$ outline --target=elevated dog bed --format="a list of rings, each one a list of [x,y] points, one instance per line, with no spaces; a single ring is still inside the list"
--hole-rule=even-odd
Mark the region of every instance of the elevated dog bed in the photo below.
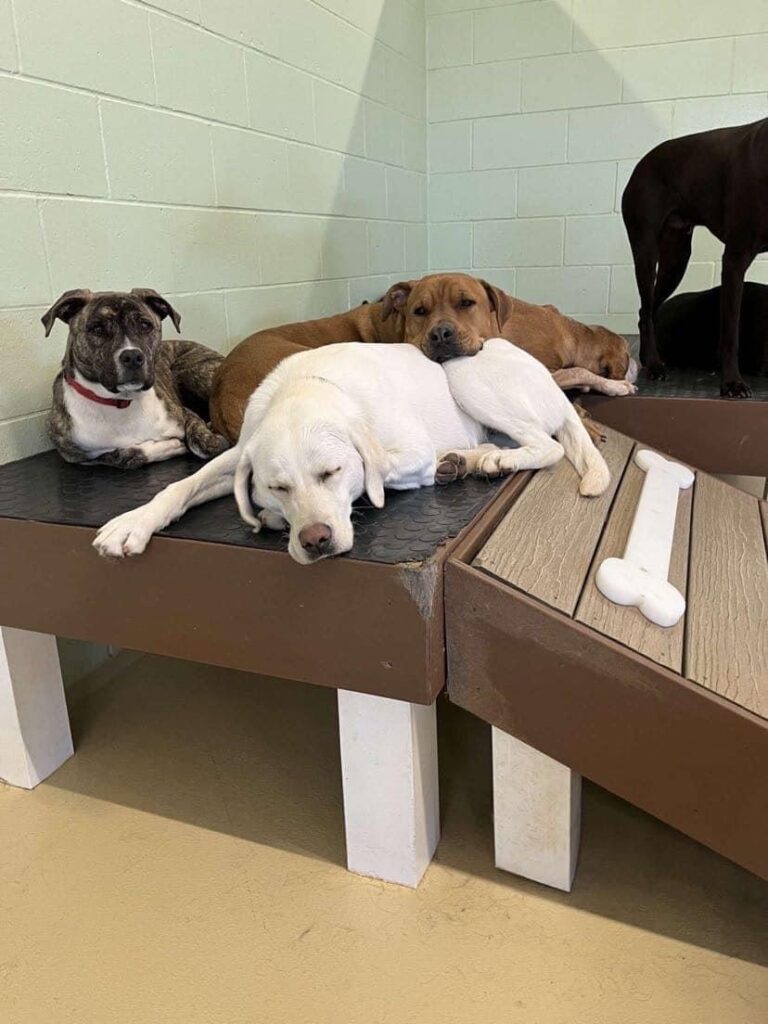
[[[494,725],[497,852],[499,865],[564,889],[570,886],[578,843],[578,771],[757,873],[768,875],[768,755],[766,621],[768,601],[764,505],[698,472],[693,490],[679,501],[671,580],[688,593],[689,610],[680,625],[664,631],[609,603],[594,590],[597,560],[622,550],[639,482],[631,461],[635,442],[610,431],[605,453],[613,474],[612,488],[598,500],[578,498],[576,473],[566,462],[536,474],[523,473],[496,484],[470,480],[451,486],[388,495],[385,510],[358,509],[355,548],[349,556],[302,568],[287,556],[284,538],[267,531],[255,536],[239,519],[231,497],[197,508],[152,541],[146,555],[111,564],[91,549],[96,526],[137,505],[200,464],[180,459],[132,473],[67,465],[52,452],[0,468],[0,777],[31,788],[73,754],[54,636],[65,636],[334,687],[338,690],[348,863],[356,871],[415,886],[429,862],[439,835],[434,700],[447,681],[450,698]],[[718,403],[728,410],[749,403]]]
[[[698,471],[692,489],[680,492],[669,579],[687,598],[687,612],[675,627],[664,629],[648,621],[636,608],[613,605],[595,587],[595,573],[604,559],[623,555],[644,475],[634,462],[635,441],[610,430],[605,451],[614,478],[609,492],[586,505],[574,496],[565,464],[530,477],[497,527],[480,545],[470,540],[452,553],[447,568],[446,608],[449,661],[448,688],[451,699],[500,729],[763,876],[768,877],[768,741],[768,505]]]
[[[765,476],[768,472],[768,377],[747,377],[753,397],[747,400],[721,399],[719,374],[670,368],[665,381],[650,381],[641,374],[636,395],[626,398],[612,398],[595,394],[585,395],[580,401],[599,422],[625,433],[658,450],[711,473]]]

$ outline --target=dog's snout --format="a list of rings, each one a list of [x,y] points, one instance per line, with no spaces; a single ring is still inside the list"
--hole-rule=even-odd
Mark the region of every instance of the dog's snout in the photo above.
[[[299,534],[299,540],[304,551],[312,557],[317,558],[330,553],[333,535],[330,526],[324,523],[315,523],[303,528]]]
[[[143,368],[145,363],[145,356],[142,350],[137,348],[129,348],[122,351],[119,355],[119,361],[122,368],[126,370],[133,371],[139,370]]]
[[[429,334],[429,341],[434,346],[446,346],[455,343],[456,339],[456,329],[454,325],[447,321],[442,321],[432,328]]]

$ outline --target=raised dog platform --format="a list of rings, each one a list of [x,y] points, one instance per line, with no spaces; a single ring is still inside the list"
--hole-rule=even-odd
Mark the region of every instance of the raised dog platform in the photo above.
[[[759,476],[766,477],[768,471],[768,377],[747,377],[753,397],[746,400],[721,399],[719,376],[715,373],[669,368],[667,380],[651,381],[640,374],[637,393],[630,397],[612,398],[595,394],[584,395],[580,401],[599,422],[630,435],[648,446],[711,473]]]
[[[570,888],[578,845],[579,774],[583,774],[758,873],[768,875],[768,803],[763,780],[768,773],[768,669],[767,638],[768,592],[763,505],[702,474],[679,507],[672,580],[688,592],[689,614],[673,631],[649,626],[635,611],[611,606],[593,588],[594,565],[604,556],[622,550],[639,481],[630,461],[635,442],[610,431],[605,453],[614,474],[610,492],[596,501],[578,498],[576,475],[567,463],[493,484],[470,480],[448,487],[389,494],[385,510],[358,509],[355,549],[349,555],[304,568],[290,560],[280,534],[249,532],[229,497],[195,509],[152,541],[146,555],[115,563],[99,558],[91,547],[96,528],[200,465],[189,458],[130,472],[69,466],[52,452],[0,468],[0,777],[19,786],[34,787],[73,753],[54,637],[65,636],[337,688],[349,867],[353,870],[409,885],[417,884],[435,849],[439,833],[434,700],[447,682],[449,697],[493,724],[498,865],[560,888]]]
[[[585,776],[768,879],[768,791],[758,780],[768,778],[768,505],[701,472],[679,499],[669,579],[687,598],[687,612],[673,629],[654,626],[635,608],[613,605],[595,587],[595,573],[604,559],[623,555],[645,474],[633,462],[636,442],[610,430],[604,452],[612,470],[612,488],[586,506],[569,487],[564,463],[530,478],[492,534],[480,543],[471,537],[453,552],[448,562],[446,600],[450,698],[504,732],[495,743],[496,772],[505,775],[511,759],[519,773],[534,756],[550,803],[560,807],[563,822],[575,820],[574,772]],[[567,889],[577,848],[562,827],[560,848],[543,880]],[[524,873],[544,855],[531,838],[535,854],[520,848],[504,865]],[[497,807],[497,849],[504,846],[504,808]],[[530,755],[508,747],[510,735],[535,752]],[[541,821],[527,820],[533,837],[540,833]],[[527,811],[516,805],[518,832]],[[497,789],[513,785],[508,778]]]

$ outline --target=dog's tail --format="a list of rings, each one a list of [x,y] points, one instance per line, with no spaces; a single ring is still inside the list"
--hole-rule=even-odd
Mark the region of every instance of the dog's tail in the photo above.
[[[595,446],[575,409],[568,402],[568,414],[564,424],[555,435],[558,441],[562,444],[566,457],[573,465],[581,478],[579,490],[583,496],[598,496],[606,490],[610,482],[610,472],[604,459]]]

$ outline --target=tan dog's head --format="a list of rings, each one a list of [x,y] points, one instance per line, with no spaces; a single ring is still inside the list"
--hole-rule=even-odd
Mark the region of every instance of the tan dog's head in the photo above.
[[[384,320],[393,315],[403,319],[403,340],[417,347],[429,358],[439,363],[455,357],[476,355],[487,338],[500,335],[500,326],[508,317],[510,300],[501,290],[484,281],[462,274],[439,274],[425,277],[417,281],[401,282],[392,286],[384,297],[382,315]]]
[[[579,364],[600,376],[616,380],[628,379],[634,381],[637,375],[637,366],[631,355],[627,340],[604,327],[591,324],[587,329],[590,333],[586,344],[581,346],[579,352],[580,357]]]

